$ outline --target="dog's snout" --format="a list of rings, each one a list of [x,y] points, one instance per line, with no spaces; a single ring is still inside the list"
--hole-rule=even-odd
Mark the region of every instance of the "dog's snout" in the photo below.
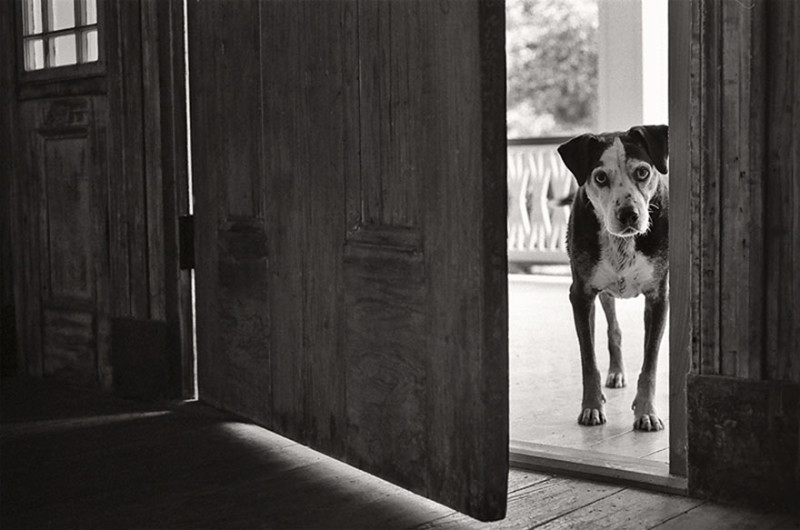
[[[618,221],[625,226],[634,226],[638,223],[639,217],[638,213],[633,206],[626,206],[617,210],[616,216]]]

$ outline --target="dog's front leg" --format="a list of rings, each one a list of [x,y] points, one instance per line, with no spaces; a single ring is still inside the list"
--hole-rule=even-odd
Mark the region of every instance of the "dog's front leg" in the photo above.
[[[580,425],[598,425],[606,423],[606,416],[604,410],[605,397],[602,392],[600,374],[597,365],[594,347],[594,302],[597,295],[585,286],[574,281],[570,289],[570,300],[573,310],[574,321],[580,347],[583,384],[583,392],[582,409],[578,419]]]
[[[668,306],[667,278],[652,292],[645,293],[645,346],[643,367],[638,380],[637,393],[632,407],[634,411],[634,429],[644,431],[656,431],[664,429],[664,425],[655,408],[656,374],[659,350],[667,318]]]
[[[606,387],[613,388],[621,388],[626,386],[626,381],[624,364],[621,351],[621,332],[616,314],[614,297],[606,292],[601,292],[598,296],[601,302],[607,321],[607,331],[610,360],[608,375],[606,381]]]

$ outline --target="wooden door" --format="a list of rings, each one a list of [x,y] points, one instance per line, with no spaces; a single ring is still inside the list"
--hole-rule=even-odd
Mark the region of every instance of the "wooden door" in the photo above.
[[[504,9],[502,2],[457,1],[189,2],[189,38],[193,165],[196,202],[198,371],[200,399],[255,420],[276,431],[482,520],[505,516],[508,433],[506,238]]]
[[[185,143],[185,83],[183,77],[183,6],[180,0],[165,2],[77,0],[22,0],[0,4],[4,58],[10,61],[0,72],[0,100],[8,111],[8,160],[12,264],[20,372],[38,376],[50,376],[85,386],[97,386],[137,397],[176,396],[193,389],[183,378],[191,350],[190,272],[179,269],[177,219],[188,207]]]

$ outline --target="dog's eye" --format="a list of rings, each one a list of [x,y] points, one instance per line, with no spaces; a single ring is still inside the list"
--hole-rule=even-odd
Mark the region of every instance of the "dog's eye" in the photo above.
[[[602,171],[599,171],[594,174],[594,179],[597,184],[601,186],[607,185],[608,181],[608,177],[606,173]]]
[[[635,174],[635,178],[640,181],[642,181],[647,180],[647,179],[650,175],[650,170],[643,166],[641,166],[636,169]]]

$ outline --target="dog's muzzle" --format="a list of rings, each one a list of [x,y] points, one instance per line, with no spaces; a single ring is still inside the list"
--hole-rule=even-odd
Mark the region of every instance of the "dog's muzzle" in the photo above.
[[[618,209],[615,213],[617,228],[618,236],[632,236],[640,233],[640,217],[636,208],[632,206],[625,206]]]
[[[638,213],[635,208],[631,206],[627,206],[619,209],[616,213],[617,219],[623,227],[638,228],[639,217]]]

